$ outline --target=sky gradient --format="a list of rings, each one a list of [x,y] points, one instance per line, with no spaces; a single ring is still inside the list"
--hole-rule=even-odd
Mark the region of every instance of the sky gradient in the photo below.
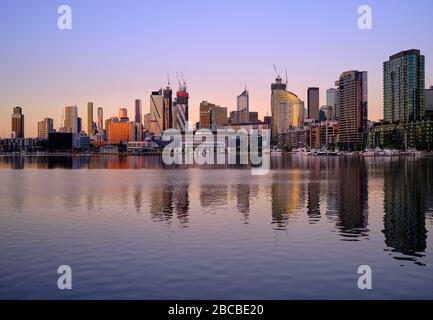
[[[318,86],[321,90],[321,105],[325,104],[325,90],[333,85],[343,71],[352,70],[368,71],[369,93],[369,119],[376,120],[382,118],[382,64],[390,55],[400,51],[415,48],[426,56],[426,77],[433,79],[433,44],[432,40],[433,20],[433,0],[398,1],[386,0],[367,1],[338,0],[292,1],[270,0],[264,1],[194,0],[150,2],[137,0],[45,1],[3,0],[0,4],[0,137],[9,137],[11,129],[11,115],[13,106],[23,106],[26,137],[37,135],[37,122],[46,117],[53,118],[56,130],[60,127],[63,107],[67,105],[77,105],[85,129],[87,101],[93,101],[96,107],[104,107],[104,118],[116,115],[120,107],[126,107],[132,119],[134,99],[143,99],[143,113],[149,112],[149,94],[167,84],[167,69],[170,73],[172,89],[177,90],[176,72],[183,72],[190,95],[190,120],[198,121],[200,101],[206,100],[234,110],[236,106],[236,97],[246,85],[250,92],[250,110],[259,112],[260,118],[270,111],[270,85],[275,76],[272,64],[276,64],[281,73],[287,68],[288,76],[288,88],[306,102],[307,87]],[[72,31],[62,31],[57,28],[57,7],[65,3],[72,7],[73,18]],[[371,5],[373,16],[373,29],[365,32],[357,28],[357,7],[364,4]]]

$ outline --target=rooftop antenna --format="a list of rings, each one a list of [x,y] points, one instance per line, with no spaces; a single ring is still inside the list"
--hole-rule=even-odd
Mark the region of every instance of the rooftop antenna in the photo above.
[[[181,78],[184,86],[186,86],[186,79],[185,81],[182,71],[181,74]]]
[[[430,79],[428,77],[427,79],[430,85],[430,89],[431,87],[432,89],[433,85]]]
[[[286,67],[285,71],[285,75],[286,85],[288,82],[287,69]]]

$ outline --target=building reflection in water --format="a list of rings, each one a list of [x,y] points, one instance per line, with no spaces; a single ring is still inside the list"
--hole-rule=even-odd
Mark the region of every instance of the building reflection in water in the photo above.
[[[189,194],[189,188],[188,184],[171,184],[167,181],[160,188],[156,188],[150,192],[150,199],[149,208],[153,221],[171,223],[175,215],[182,226],[187,227],[189,220],[189,209],[190,205]]]
[[[228,197],[228,188],[227,184],[202,184],[200,188],[200,204],[202,209],[204,213],[209,214],[214,214],[220,208],[226,207],[228,202],[227,203]]]
[[[416,259],[423,256],[426,248],[427,231],[425,221],[427,212],[432,203],[433,171],[432,167],[421,160],[417,161],[410,159],[403,159],[405,160],[388,162],[383,164],[384,176],[384,225],[385,245],[394,253],[400,253],[405,256],[393,256],[398,260],[407,260],[414,261],[418,264],[423,264]]]
[[[337,227],[339,228],[342,240],[353,241],[359,240],[360,237],[368,237],[368,228],[368,168],[363,159],[344,159],[339,161],[335,171],[338,187],[337,186],[336,203],[337,207],[336,210],[338,217]]]
[[[248,224],[250,217],[250,207],[254,205],[254,200],[258,197],[259,191],[259,186],[248,182],[246,183],[233,185],[232,187],[233,193],[236,200],[236,207],[239,213],[242,215],[241,220],[244,224]]]
[[[274,173],[273,178],[273,182],[271,188],[272,210],[272,222],[275,230],[286,230],[290,217],[294,216],[302,207],[304,202],[303,196],[305,191],[304,186],[301,182],[301,170],[294,170],[289,173]]]

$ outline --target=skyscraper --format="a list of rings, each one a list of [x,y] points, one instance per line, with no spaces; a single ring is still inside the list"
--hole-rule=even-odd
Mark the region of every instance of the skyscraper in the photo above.
[[[81,117],[77,117],[77,133],[81,133],[83,128],[82,127],[82,119]]]
[[[172,90],[168,85],[163,91],[163,130],[166,130],[173,127],[173,111],[172,94]]]
[[[98,116],[97,125],[97,129],[98,133],[102,133],[103,131],[103,110],[100,106],[97,111]]]
[[[135,122],[138,123],[142,123],[142,101],[140,99],[136,99],[135,102]]]
[[[425,91],[425,115],[431,119],[433,119],[433,86],[429,86],[431,87]]]
[[[64,124],[64,131],[70,133],[78,133],[78,109],[76,105],[74,106],[67,106],[65,107]]]
[[[238,96],[237,97],[237,111],[244,111],[248,113],[249,111],[249,93],[247,89],[246,89]]]
[[[150,127],[149,131],[154,133],[155,135],[159,135],[164,130],[163,127],[163,99],[162,90],[158,90],[160,91],[155,91],[151,93],[150,100]]]
[[[47,139],[49,135],[49,134],[54,132],[53,125],[53,119],[47,118],[46,118],[42,121],[38,122],[38,138],[41,139]]]
[[[348,71],[341,74],[339,80],[335,82],[338,87],[339,109],[339,141],[342,148],[350,149],[355,148],[360,149],[365,145],[367,137],[368,106],[367,97],[368,99],[367,84],[367,71]]]
[[[331,107],[332,119],[330,120],[337,119],[338,119],[338,115],[337,117],[338,112],[337,107],[338,109],[338,103],[337,105],[338,99],[338,90],[335,88],[330,88],[326,90],[326,105],[330,107]]]
[[[88,102],[87,107],[87,133],[89,136],[94,134],[93,119],[93,102]]]
[[[319,120],[319,106],[320,102],[319,99],[319,88],[315,87],[309,87],[307,91],[307,95],[308,119],[317,120]]]
[[[271,132],[272,136],[272,140],[274,144],[275,143],[278,135],[277,129],[279,116],[278,115],[278,109],[275,107],[280,103],[276,103],[275,98],[275,93],[280,90],[286,90],[286,83],[283,83],[281,77],[277,76],[274,83],[271,84],[271,107],[272,121],[273,123]]]
[[[291,92],[286,90],[286,83],[282,83],[281,77],[277,77],[276,82],[271,85],[272,95],[271,94],[272,127],[272,137],[273,143],[276,143],[279,135],[291,127],[299,127],[303,122],[303,111],[304,105],[297,95]]]
[[[390,56],[388,61],[384,61],[383,68],[384,106],[384,120],[391,122],[408,122],[423,119],[424,111],[425,83],[425,57],[421,55],[419,50],[413,49],[411,50],[403,51]]]
[[[13,109],[12,120],[12,136],[16,138],[24,138],[24,116],[22,112],[22,108],[20,107],[16,107]]]
[[[181,131],[185,131],[186,127],[186,123],[189,119],[189,95],[187,91],[186,83],[184,82],[180,85],[179,89],[176,94],[176,101],[174,111],[175,117],[175,123],[174,127]]]

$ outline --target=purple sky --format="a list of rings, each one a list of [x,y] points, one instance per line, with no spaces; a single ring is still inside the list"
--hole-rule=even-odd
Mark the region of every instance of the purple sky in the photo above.
[[[321,104],[325,104],[325,89],[333,86],[341,72],[353,69],[368,71],[369,91],[369,118],[375,120],[382,117],[382,64],[392,53],[417,47],[426,57],[426,76],[433,79],[432,0],[394,1],[389,0],[365,1],[337,0],[277,1],[225,0],[141,1],[135,0],[45,1],[2,0],[0,4],[0,39],[2,44],[0,54],[0,137],[10,136],[12,108],[18,105],[24,107],[26,136],[36,136],[37,122],[48,116],[55,120],[55,128],[59,127],[64,106],[76,104],[85,124],[87,101],[93,101],[96,107],[104,107],[105,118],[115,114],[120,107],[127,107],[132,118],[134,98],[143,98],[144,113],[149,111],[149,93],[167,84],[166,71],[170,72],[172,87],[177,90],[176,72],[183,72],[189,87],[191,120],[198,121],[198,104],[204,99],[234,110],[237,96],[246,84],[250,92],[250,109],[259,111],[261,117],[270,111],[270,85],[275,76],[272,64],[276,64],[282,74],[287,67],[289,89],[306,101],[306,91],[309,86],[321,87]],[[65,3],[72,7],[73,18],[72,31],[62,31],[57,28],[57,7]],[[357,26],[357,7],[363,4],[371,5],[373,15],[373,30],[360,31]]]

